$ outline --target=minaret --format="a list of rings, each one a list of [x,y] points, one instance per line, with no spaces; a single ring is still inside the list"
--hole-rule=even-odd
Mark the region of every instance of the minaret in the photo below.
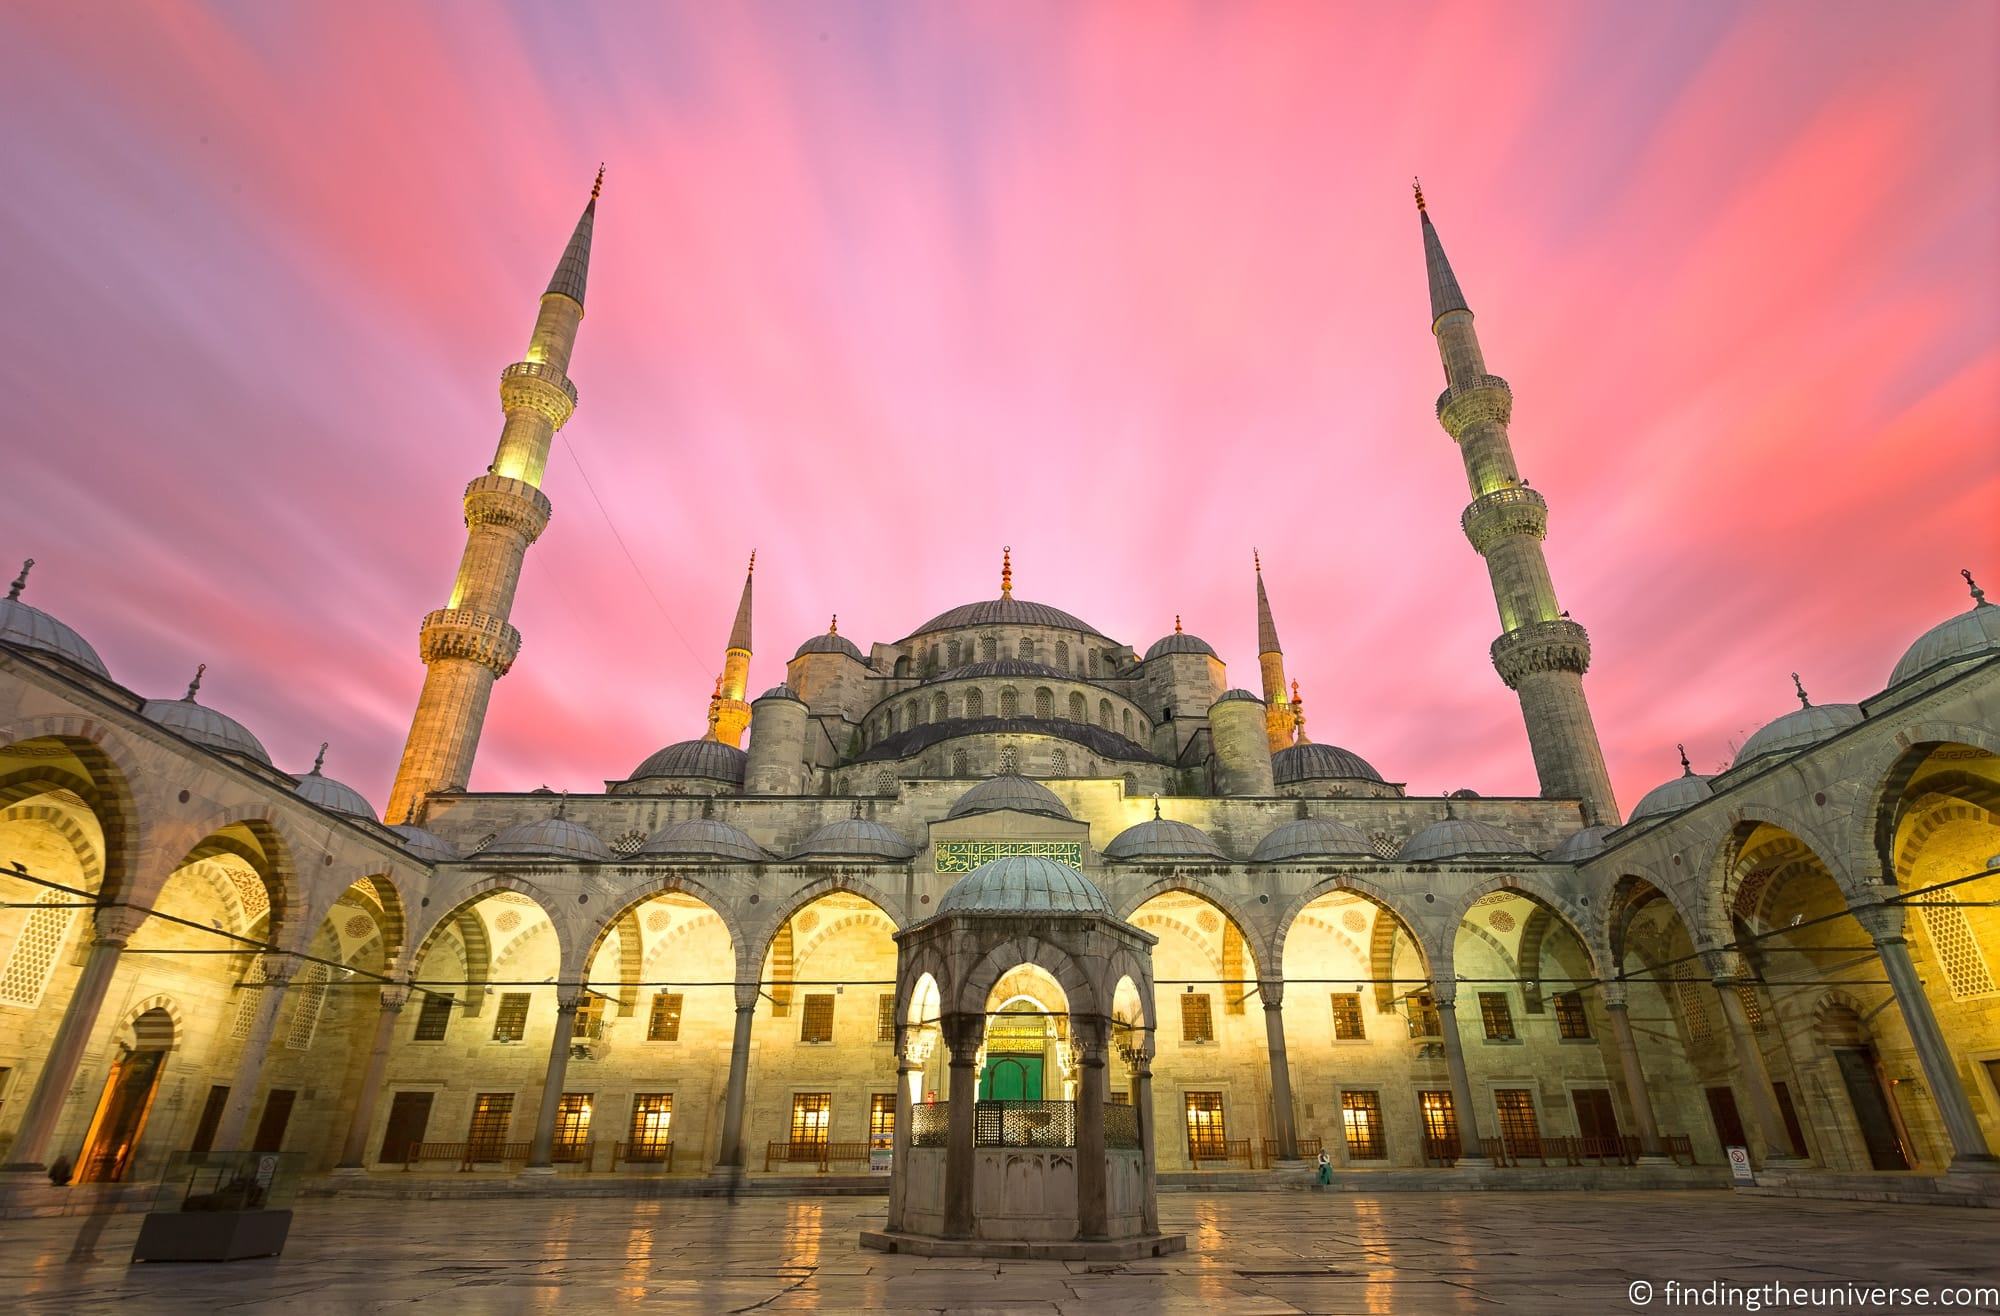
[[[1587,633],[1558,604],[1541,546],[1547,523],[1547,503],[1519,474],[1507,432],[1513,395],[1506,381],[1487,372],[1469,308],[1427,212],[1420,184],[1415,191],[1427,268],[1433,325],[1448,384],[1436,405],[1438,421],[1458,444],[1474,498],[1462,514],[1462,528],[1473,546],[1487,561],[1503,631],[1490,650],[1497,672],[1519,696],[1543,797],[1580,800],[1591,823],[1617,824],[1619,816],[1581,680],[1591,658]]]
[[[590,196],[541,302],[525,359],[502,370],[500,382],[503,428],[493,465],[465,488],[464,507],[467,541],[447,607],[427,614],[420,625],[420,654],[428,669],[384,818],[390,824],[408,822],[426,794],[467,787],[493,682],[508,672],[520,648],[520,636],[508,620],[526,551],[544,529],[553,509],[540,488],[554,435],[574,411],[578,394],[566,375],[584,303],[596,203],[604,175],[601,167]]]
[[[1253,565],[1256,577],[1259,657],[1269,745],[1273,754],[1293,743],[1294,721],[1289,704],[1282,651],[1261,572],[1261,557],[1257,550],[1253,549]]]
[[[740,748],[743,734],[751,719],[751,710],[747,700],[747,688],[752,651],[752,587],[754,578],[755,554],[753,550],[727,646],[723,671],[717,691],[712,726],[713,737],[722,743]]]

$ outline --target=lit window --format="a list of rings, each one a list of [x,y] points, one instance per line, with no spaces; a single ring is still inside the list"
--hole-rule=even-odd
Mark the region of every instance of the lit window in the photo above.
[[[424,994],[413,1040],[420,1041],[444,1041],[452,1015],[453,1002],[450,998],[431,994]]]
[[[1409,998],[1409,1030],[1411,1038],[1426,1038],[1442,1036],[1441,1018],[1432,993],[1425,991],[1412,994]]]
[[[671,1094],[643,1094],[635,1096],[625,1160],[636,1162],[651,1162],[665,1159],[670,1148],[673,1099]]]
[[[826,1146],[830,1117],[830,1093],[796,1093],[793,1100],[790,1144],[795,1149],[818,1149]]]
[[[1541,1151],[1538,1124],[1530,1091],[1526,1089],[1502,1089],[1496,1091],[1495,1097],[1501,1135],[1510,1154],[1532,1156],[1539,1156]]]
[[[1226,1155],[1226,1130],[1221,1092],[1187,1092],[1185,1096],[1186,1121],[1190,1160],[1221,1159]]]
[[[489,1159],[500,1157],[510,1122],[514,1093],[477,1093],[468,1132],[468,1156]]]
[[[529,993],[505,993],[501,999],[492,1036],[494,1041],[509,1042],[521,1041],[524,1036],[526,1019],[530,1000]]]
[[[1579,1040],[1588,1039],[1592,1036],[1588,1017],[1580,991],[1558,993],[1554,998],[1556,1020],[1558,1025],[1559,1037],[1565,1040]]]
[[[1459,1139],[1452,1096],[1450,1090],[1426,1090],[1419,1093],[1427,1157],[1452,1160],[1460,1154]]]
[[[1480,992],[1479,997],[1480,1008],[1485,1037],[1490,1040],[1512,1040],[1516,1037],[1508,996],[1503,992]]]
[[[877,1093],[870,1096],[869,1142],[871,1150],[884,1150],[893,1147],[895,1119],[895,1095],[891,1093]]]
[[[834,997],[830,994],[806,994],[804,1001],[800,1039],[804,1043],[830,1043],[832,1039],[834,1006]]]
[[[1361,1008],[1361,999],[1358,993],[1336,993],[1331,996],[1333,1020],[1333,1035],[1336,1040],[1356,1040],[1365,1038]]]
[[[1209,1043],[1214,1041],[1211,999],[1207,993],[1183,993],[1180,997],[1183,1041],[1191,1043]]]
[[[878,995],[877,1042],[893,1042],[895,1037],[895,999],[892,993]]]
[[[1353,1160],[1376,1160],[1385,1158],[1382,1118],[1379,1093],[1372,1091],[1343,1091],[1342,1096],[1342,1115],[1348,1157]]]
[[[583,1159],[586,1154],[593,1102],[591,1094],[563,1094],[559,1100],[551,1159],[558,1162],[574,1162]]]
[[[654,995],[648,1025],[647,1041],[677,1041],[681,1024],[683,1004],[683,996],[679,993],[660,991]]]

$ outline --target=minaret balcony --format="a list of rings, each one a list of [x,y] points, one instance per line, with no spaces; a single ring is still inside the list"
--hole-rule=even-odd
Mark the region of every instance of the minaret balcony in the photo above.
[[[573,383],[556,367],[546,362],[524,361],[506,366],[501,373],[500,388],[503,410],[509,412],[524,408],[540,411],[559,429],[578,406],[578,393]]]
[[[1592,652],[1586,628],[1571,620],[1562,618],[1532,622],[1505,633],[1495,640],[1491,647],[1492,660],[1498,673],[1510,688],[1518,688],[1523,679],[1535,674],[1550,672],[1566,672],[1582,675],[1588,668]]]
[[[464,492],[464,519],[468,529],[489,525],[511,529],[522,535],[529,544],[535,541],[545,528],[552,514],[552,504],[539,488],[524,481],[495,474],[488,474],[469,482]]]
[[[1501,376],[1483,375],[1474,380],[1448,388],[1439,395],[1436,404],[1437,418],[1444,429],[1456,439],[1477,423],[1506,424],[1510,418],[1513,399],[1510,385]]]
[[[441,659],[465,659],[489,668],[496,677],[505,675],[518,655],[521,641],[520,633],[506,621],[472,609],[436,609],[425,616],[420,626],[420,657],[427,665]]]
[[[1493,490],[1477,498],[1464,509],[1461,519],[1462,528],[1475,551],[1483,555],[1502,538],[1524,534],[1540,541],[1546,536],[1548,511],[1546,502],[1540,493],[1523,484]]]

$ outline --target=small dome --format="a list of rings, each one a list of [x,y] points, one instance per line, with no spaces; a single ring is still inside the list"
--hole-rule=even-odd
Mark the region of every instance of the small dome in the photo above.
[[[185,739],[223,753],[241,756],[269,766],[271,761],[263,746],[245,727],[226,715],[197,703],[194,698],[201,679],[199,670],[186,695],[179,699],[159,699],[146,701],[140,710],[144,716]]]
[[[934,632],[975,626],[998,625],[1043,627],[1097,635],[1095,628],[1071,615],[1052,607],[1007,596],[963,605],[936,616],[905,638],[913,638]]]
[[[341,814],[375,820],[376,816],[369,802],[356,790],[322,774],[320,762],[316,761],[311,771],[299,778],[295,789],[297,794],[316,806]]]
[[[791,858],[872,858],[892,860],[907,860],[916,854],[918,848],[892,829],[871,819],[847,818],[826,823],[815,830],[792,852]]]
[[[659,750],[639,765],[628,780],[654,778],[694,777],[741,784],[744,780],[748,754],[741,749],[712,740],[692,740],[675,743]]]
[[[938,902],[937,914],[956,913],[1080,913],[1110,916],[1112,911],[1105,894],[1076,870],[1041,856],[1013,855],[993,860],[974,869],[952,885]]]
[[[1126,829],[1105,846],[1103,853],[1106,858],[1121,861],[1157,859],[1213,860],[1226,861],[1227,857],[1213,839],[1200,829],[1187,823],[1154,817]]]
[[[637,852],[637,856],[654,857],[665,856],[758,862],[771,860],[773,856],[742,830],[726,822],[711,818],[692,818],[666,826],[646,839]]]
[[[1359,779],[1383,784],[1384,779],[1369,763],[1351,752],[1334,745],[1310,743],[1288,746],[1272,755],[1274,784],[1284,784],[1309,780],[1334,779]]]
[[[1068,809],[1054,793],[1039,783],[1017,775],[1008,774],[988,779],[967,790],[948,810],[946,817],[952,819],[1001,810],[1012,810],[1064,819],[1072,818]]]
[[[1229,688],[1213,702],[1217,705],[1228,702],[1247,701],[1262,704],[1263,700],[1255,694],[1247,690],[1239,688]]]
[[[1252,862],[1266,863],[1321,858],[1377,857],[1366,836],[1350,826],[1328,819],[1305,818],[1283,824],[1266,835],[1253,852]]]
[[[758,696],[754,702],[776,699],[788,700],[794,702],[803,702],[797,692],[787,685],[779,685],[768,690]]]
[[[2000,652],[2000,608],[1986,602],[1981,594],[1976,594],[1975,606],[1968,611],[1948,619],[1924,633],[1912,644],[1895,666],[1889,680],[1892,688],[1908,680],[1953,664],[1989,658]]]
[[[844,636],[829,632],[811,637],[796,649],[794,659],[816,654],[842,654],[858,662],[866,661],[858,647]]]
[[[1194,635],[1178,631],[1163,637],[1148,648],[1144,656],[1144,662],[1163,656],[1177,654],[1188,654],[1215,657],[1215,652],[1207,642]]]
[[[7,597],[0,599],[0,643],[43,653],[106,680],[110,679],[108,671],[95,651],[77,632],[51,615],[20,601],[19,596],[32,563],[32,558],[24,566]]]
[[[402,848],[418,858],[431,863],[455,860],[461,857],[461,853],[457,847],[443,838],[425,829],[410,824],[397,824],[390,828],[400,839]]]
[[[1526,846],[1511,834],[1493,825],[1469,819],[1448,818],[1422,828],[1407,841],[1397,855],[1398,860],[1409,862],[1426,862],[1493,855],[1516,855],[1529,853]]]
[[[1648,791],[1630,810],[1626,820],[1627,824],[1680,812],[1713,795],[1708,778],[1688,772]]]
[[[1731,767],[1739,767],[1768,756],[1798,752],[1863,721],[1863,713],[1856,704],[1808,705],[1780,717],[1753,734],[1744,744],[1735,757]]]
[[[581,825],[560,817],[552,817],[518,824],[504,830],[481,852],[481,856],[542,856],[598,862],[613,860],[614,854],[597,835]]]
[[[1602,852],[1606,847],[1608,837],[1614,829],[1607,825],[1597,824],[1585,827],[1567,837],[1544,856],[1551,861],[1573,863],[1580,862]]]

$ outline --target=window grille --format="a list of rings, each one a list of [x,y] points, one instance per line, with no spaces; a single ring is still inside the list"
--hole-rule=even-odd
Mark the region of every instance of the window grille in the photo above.
[[[1592,1036],[1587,1012],[1580,991],[1570,991],[1556,994],[1554,1001],[1559,1037],[1565,1040],[1585,1040]]]
[[[1342,1114],[1348,1158],[1356,1160],[1377,1160],[1386,1158],[1379,1093],[1372,1091],[1343,1091],[1342,1096]]]
[[[790,1144],[794,1150],[824,1148],[827,1142],[830,1119],[830,1093],[796,1093],[793,1098]]]
[[[303,1050],[310,1046],[324,1005],[330,971],[325,964],[313,963],[305,967],[286,1041],[288,1049]],[[265,991],[280,990],[275,987],[265,987]]]
[[[422,1000],[413,1040],[420,1041],[445,1041],[452,1014],[453,1001],[447,997],[425,993]]]
[[[807,1043],[830,1043],[832,1039],[834,1008],[834,998],[832,994],[805,994],[801,1026],[800,1041]]]
[[[657,991],[654,996],[649,1015],[647,1041],[678,1041],[681,1024],[683,1005],[683,997],[681,993]]]
[[[652,1162],[664,1159],[670,1142],[673,1107],[673,1094],[635,1094],[625,1160],[637,1162]]]
[[[1214,1040],[1211,999],[1207,993],[1184,993],[1180,995],[1183,1042],[1210,1043]]]
[[[949,703],[948,696],[944,693],[940,692],[933,697],[932,720],[936,722],[946,721],[949,717]]]
[[[1050,770],[1052,775],[1056,777],[1066,777],[1069,772],[1069,765],[1066,750],[1058,748],[1052,751],[1050,761]]]
[[[871,1150],[887,1150],[893,1146],[896,1101],[894,1093],[874,1093],[870,1099],[869,1132],[869,1143]]]
[[[1738,984],[1736,988],[1746,1019],[1753,1031],[1762,1032],[1765,1027],[1765,1020],[1760,998],[1754,986],[1747,984]]]
[[[1711,1023],[1697,982],[1691,972],[1683,968],[1676,967],[1670,971],[1674,977],[1675,994],[1678,998],[1686,1024],[1690,1041],[1699,1044],[1708,1042],[1712,1036]]]
[[[34,911],[29,914],[16,939],[4,971],[0,973],[0,1004],[33,1008],[39,1005],[55,967],[75,914],[74,909],[49,907],[64,903],[76,903],[76,898],[65,892],[45,888],[36,898]]]
[[[1012,718],[1017,716],[1018,710],[1018,698],[1017,691],[1011,687],[1001,689],[999,696],[999,716],[1003,718]]]
[[[592,1094],[565,1093],[559,1098],[551,1159],[561,1162],[571,1162],[581,1159],[587,1144],[593,1105]]]
[[[894,1042],[896,1019],[895,1012],[895,998],[892,992],[878,995],[877,1035],[875,1039],[879,1042]]]
[[[966,691],[964,698],[965,716],[969,718],[983,717],[983,694],[978,688],[971,688]]]
[[[1036,652],[1036,646],[1034,638],[1024,636],[1019,640],[1017,657],[1025,661],[1034,661]]]
[[[1333,1033],[1336,1040],[1359,1040],[1365,1038],[1360,995],[1355,993],[1336,993],[1332,995]]]
[[[1084,696],[1079,692],[1073,692],[1069,697],[1069,712],[1070,720],[1080,723],[1087,722],[1087,704]]]
[[[1053,692],[1045,688],[1039,688],[1035,694],[1035,701],[1036,717],[1043,719],[1053,718],[1054,700]]]
[[[1952,996],[1957,999],[1990,995],[1996,990],[1988,963],[1965,911],[1956,905],[1919,903],[1917,907],[1920,922],[1943,969]]]
[[[260,990],[246,987],[239,990],[236,1016],[233,1023],[232,1035],[236,1040],[248,1039],[253,1029],[259,1004],[263,994]]]
[[[1502,1089],[1495,1092],[1500,1132],[1505,1147],[1512,1155],[1540,1156],[1541,1148],[1538,1124],[1530,1091],[1526,1089]]]
[[[504,993],[496,1015],[493,1040],[503,1042],[518,1042],[525,1036],[525,1025],[531,996],[527,993]]]
[[[1010,744],[1001,748],[999,756],[999,766],[1001,774],[1014,774],[1018,768],[1018,756],[1016,748]]]
[[[951,759],[951,775],[956,778],[964,778],[969,776],[969,756],[965,751],[961,750],[953,752]]]
[[[947,665],[954,668],[962,665],[962,647],[960,641],[952,640],[947,644]]]
[[[988,636],[981,639],[981,656],[984,661],[995,661],[998,656],[998,643],[996,637]]]
[[[1064,671],[1069,671],[1069,650],[1067,642],[1058,640],[1055,645],[1055,658],[1053,666]]]
[[[493,1159],[499,1157],[510,1124],[514,1093],[477,1093],[468,1131],[468,1159]]]
[[[1426,1144],[1426,1154],[1454,1160],[1459,1154],[1459,1138],[1452,1095],[1449,1090],[1424,1090],[1419,1092],[1420,1110]]]
[[[1441,1017],[1432,992],[1425,991],[1412,994],[1409,998],[1409,1030],[1411,1038],[1434,1038],[1442,1035]]]
[[[1190,1092],[1185,1094],[1186,1123],[1190,1160],[1221,1159],[1226,1155],[1226,1127],[1221,1092]]]
[[[1513,1040],[1516,1036],[1512,1019],[1509,998],[1504,992],[1482,992],[1478,994],[1482,1021],[1486,1038],[1490,1040]]]
[[[1098,709],[1098,726],[1105,730],[1110,730],[1113,724],[1113,711],[1112,706],[1108,700],[1100,699]]]

